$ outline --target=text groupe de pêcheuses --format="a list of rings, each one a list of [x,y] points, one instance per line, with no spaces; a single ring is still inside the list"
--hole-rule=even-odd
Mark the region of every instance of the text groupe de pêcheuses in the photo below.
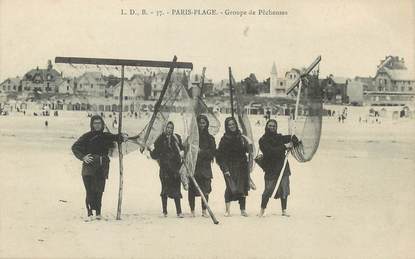
[[[217,15],[220,13],[215,9],[172,9],[171,12],[172,15]],[[224,9],[223,13],[224,15],[233,16],[244,16],[250,14],[254,11]],[[262,15],[283,15],[287,13],[284,11],[279,11],[268,9],[258,9],[255,13],[255,14]]]

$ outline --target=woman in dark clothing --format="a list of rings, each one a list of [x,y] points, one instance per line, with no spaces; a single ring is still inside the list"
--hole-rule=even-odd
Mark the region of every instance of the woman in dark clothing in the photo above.
[[[154,149],[149,151],[152,158],[158,160],[160,168],[159,175],[162,189],[160,194],[162,202],[163,215],[167,218],[167,203],[168,197],[174,199],[176,207],[177,216],[180,218],[184,217],[182,213],[180,200],[182,197],[180,186],[181,182],[179,171],[182,164],[182,159],[184,155],[183,147],[180,135],[174,133],[174,125],[171,121],[167,123],[165,130],[156,140],[154,144]]]
[[[265,183],[265,189],[262,195],[261,210],[259,216],[264,216],[267,204],[275,189],[279,175],[283,166],[285,158],[285,151],[292,146],[292,141],[298,141],[294,134],[293,138],[289,135],[282,135],[277,133],[277,122],[272,119],[266,123],[265,130],[265,134],[259,139],[259,147],[263,154],[263,169],[265,173],[264,177]],[[287,198],[290,193],[289,178],[291,173],[288,161],[287,162],[281,181],[274,198],[276,199],[281,198],[282,216],[289,216],[286,212],[287,202]]]
[[[216,145],[214,137],[208,133],[209,121],[205,115],[198,115],[197,120],[199,131],[199,149],[194,176],[196,181],[201,189],[207,201],[209,198],[209,194],[211,191],[211,187],[212,171],[211,164],[213,160],[216,149]],[[200,195],[192,181],[190,182],[188,194],[188,199],[191,210],[192,216],[195,217],[195,196],[200,196]],[[202,200],[202,217],[209,217],[206,211],[206,207]]]
[[[230,216],[230,202],[238,200],[240,205],[241,215],[244,216],[249,216],[246,212],[246,196],[248,195],[249,187],[249,174],[247,157],[248,149],[248,140],[240,133],[236,120],[232,117],[230,117],[225,120],[225,133],[221,140],[217,151],[216,160],[224,175],[226,180],[225,201],[226,209],[225,216]],[[231,185],[234,185],[232,189]]]
[[[92,220],[93,210],[96,212],[96,219],[101,220],[101,209],[102,197],[105,187],[105,183],[108,178],[110,160],[108,156],[109,149],[114,146],[114,141],[126,141],[127,137],[125,134],[121,135],[112,134],[108,132],[103,132],[105,123],[99,115],[95,115],[91,117],[90,124],[91,130],[80,137],[72,146],[72,151],[76,158],[83,161],[82,170],[82,176],[86,192],[86,204],[88,220]]]

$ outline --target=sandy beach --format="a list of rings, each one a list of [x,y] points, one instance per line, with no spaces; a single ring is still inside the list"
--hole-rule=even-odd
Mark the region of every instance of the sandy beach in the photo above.
[[[312,161],[300,164],[290,157],[291,175],[291,194],[288,201],[289,218],[281,216],[279,200],[271,200],[265,218],[257,218],[263,186],[263,172],[256,166],[251,176],[259,189],[250,192],[247,201],[248,218],[240,216],[237,203],[232,204],[232,217],[224,217],[224,180],[217,165],[213,166],[214,176],[210,198],[210,205],[221,224],[213,225],[210,219],[201,217],[200,200],[196,202],[197,218],[191,218],[187,198],[187,192],[183,190],[182,205],[186,218],[176,219],[173,201],[169,200],[169,218],[161,218],[160,188],[157,163],[136,151],[124,157],[124,189],[121,221],[115,220],[118,190],[118,158],[112,158],[110,173],[103,199],[103,215],[106,220],[85,223],[84,190],[80,173],[81,163],[72,156],[70,147],[79,136],[88,130],[89,120],[84,113],[70,113],[48,118],[49,127],[44,126],[45,117],[12,115],[0,117],[0,258],[253,258],[415,258],[415,159],[415,120],[407,119],[393,120],[391,114],[380,123],[359,123],[358,117],[369,109],[350,107],[348,119],[342,124],[334,118],[324,118],[320,147]],[[287,118],[277,117],[280,132],[287,133]],[[253,126],[255,144],[263,132],[263,127]],[[260,117],[252,116],[252,125]],[[217,144],[223,132],[215,136]]]

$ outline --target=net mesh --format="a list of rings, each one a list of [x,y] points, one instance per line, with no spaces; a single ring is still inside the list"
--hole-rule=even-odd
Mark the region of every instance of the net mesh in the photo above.
[[[215,136],[219,132],[220,128],[220,122],[216,115],[213,112],[213,108],[209,108],[202,98],[203,80],[199,80],[200,77],[197,75],[190,77],[190,81],[183,80],[183,86],[187,89],[189,96],[193,97],[194,103],[194,109],[196,116],[200,115],[204,115],[208,118],[209,122],[209,126],[208,130],[211,135]],[[204,73],[201,77],[204,78]]]
[[[114,134],[118,132],[119,120],[119,112],[123,110],[122,127],[122,132],[129,135],[130,139],[122,145],[123,154],[130,153],[153,144],[156,138],[161,134],[168,120],[178,119],[173,115],[183,113],[188,109],[186,101],[189,98],[184,88],[184,84],[190,75],[190,69],[174,69],[164,97],[158,111],[154,111],[155,105],[168,75],[169,68],[154,68],[125,66],[124,70],[123,91],[123,108],[119,104],[121,84],[121,67],[101,65],[56,64],[59,70],[67,77],[73,78],[74,83],[74,92],[65,94],[64,99],[70,110],[83,111],[89,116],[97,114],[103,118],[106,125],[105,130]],[[149,121],[154,112],[156,113],[154,122],[150,125]],[[115,148],[109,155],[117,156],[119,152]],[[150,126],[148,137],[145,134]],[[179,124],[177,128],[182,128]]]
[[[183,119],[183,131],[182,136],[185,149],[185,154],[183,164],[180,170],[180,174],[182,177],[182,182],[186,182],[183,179],[183,175],[194,175],[199,149],[199,134],[195,111],[195,108],[197,103],[196,98],[192,99],[188,94],[188,92],[183,86],[184,94],[183,92],[184,100],[184,110],[181,116]]]
[[[323,92],[318,78],[319,72],[318,65],[312,72],[302,77],[301,82],[301,88],[297,88],[292,92],[297,96],[299,91],[300,93],[299,99],[298,114],[294,116],[294,120],[291,121],[289,131],[291,135],[296,135],[300,142],[300,143],[291,150],[292,155],[300,162],[306,162],[312,159],[318,148],[320,140],[322,125],[323,106],[322,103]]]
[[[234,102],[236,110],[236,119],[241,130],[243,135],[249,144],[248,165],[249,173],[253,172],[254,166],[254,160],[256,152],[254,142],[253,135],[250,122],[247,113],[245,112],[244,105],[242,99],[243,94],[243,90],[241,86],[239,87],[236,86],[235,79],[231,76],[232,83],[234,90],[233,89],[234,95]],[[253,189],[257,189],[251,178],[250,180],[250,187]]]

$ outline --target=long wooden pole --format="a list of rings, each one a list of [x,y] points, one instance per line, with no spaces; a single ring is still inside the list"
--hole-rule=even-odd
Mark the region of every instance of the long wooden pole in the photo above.
[[[116,219],[119,220],[121,219],[122,193],[123,195],[123,158],[122,147],[122,143],[123,142],[119,141],[117,143],[118,147],[119,159],[119,173],[120,171],[119,180],[119,190],[118,197],[117,214]],[[119,118],[118,133],[120,136],[122,129],[122,121],[123,115],[122,117],[123,107],[123,99],[124,77],[124,67],[122,64],[121,69],[121,81],[119,99]]]
[[[302,75],[295,80],[287,90],[287,94],[288,94],[298,85],[300,81],[302,76],[309,74],[314,68],[314,67],[318,65],[321,60],[321,56],[318,56],[311,65],[307,68],[306,69]]]
[[[231,69],[231,67],[229,67],[229,82],[230,90],[231,110],[231,115],[234,119],[234,95],[235,87],[233,84],[233,77]],[[244,108],[239,106],[242,106],[242,104],[237,102],[238,117],[242,124],[240,125],[242,128],[243,132],[246,132],[243,134],[246,134],[247,130],[245,125],[243,124],[243,120],[240,116],[243,111]],[[252,179],[250,173],[249,175],[250,187],[254,190],[256,190],[256,186]],[[250,148],[253,148],[253,145],[255,144],[252,143]],[[254,156],[254,154],[250,152],[251,155]],[[253,160],[250,161],[253,163]],[[228,179],[229,181],[231,180],[229,179]],[[226,181],[226,176],[225,179]]]
[[[279,187],[285,170],[288,160],[288,158],[290,150],[287,150],[285,156],[283,166],[278,177],[276,186],[275,191],[276,192],[277,192]],[[297,121],[299,103],[300,95],[301,95],[302,85],[301,80],[299,83],[299,87],[297,95],[296,105],[294,115],[294,123],[296,119]]]
[[[147,141],[151,130],[155,120],[162,101],[170,82],[171,76],[176,65],[177,57],[175,56],[174,55],[173,62],[170,63],[170,68],[166,79],[158,100],[154,107],[154,110],[151,118],[146,130],[144,138],[144,145],[147,145]]]
[[[201,79],[200,85],[199,89],[200,87],[200,93],[199,97],[202,97],[203,95],[203,90],[205,78],[206,67],[203,67]]]
[[[219,224],[219,222],[216,218],[207,201],[201,189],[193,175],[190,171],[186,163],[186,161],[183,161],[183,165],[184,165],[187,171],[189,176],[199,193],[204,204],[214,224]]]
[[[173,65],[171,61],[164,61],[142,60],[116,59],[102,58],[93,58],[71,57],[55,57],[55,63],[62,63],[79,64],[102,65],[125,66],[148,67],[160,67],[169,68]],[[178,62],[174,64],[175,69],[176,68],[193,69],[193,64],[190,62]]]
[[[233,90],[232,78],[232,74],[231,67],[229,67],[229,80],[230,96],[231,112],[231,116],[234,117],[234,111],[233,100],[234,102],[233,94],[234,88]]]

